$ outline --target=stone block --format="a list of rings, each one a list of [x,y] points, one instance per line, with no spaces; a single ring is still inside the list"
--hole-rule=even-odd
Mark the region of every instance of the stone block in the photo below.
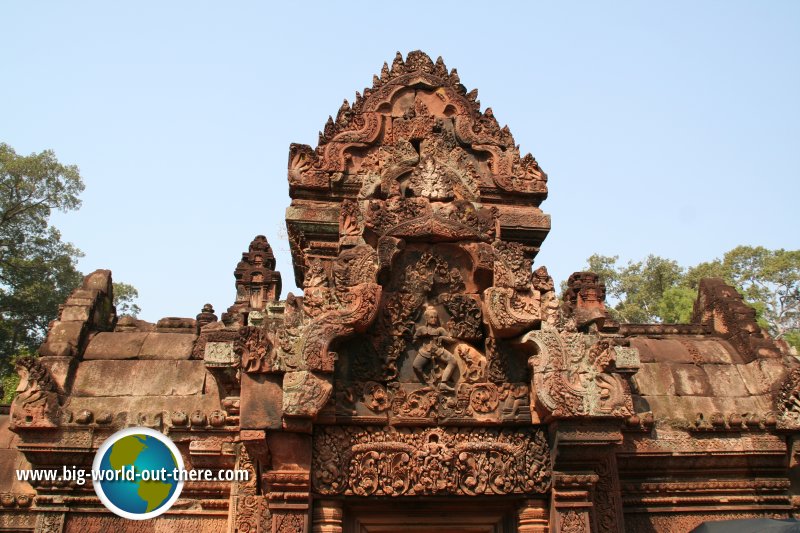
[[[71,356],[78,355],[78,351],[80,344],[86,325],[84,322],[73,322],[55,321],[49,331],[45,342],[40,348],[38,353],[42,356]]]
[[[312,439],[310,435],[284,432],[267,432],[267,443],[271,457],[273,470],[294,470],[307,471],[311,468],[312,446]]]
[[[283,392],[281,376],[272,374],[253,374],[243,373],[241,383],[241,402],[240,425],[242,429],[277,429],[281,428]]]
[[[65,305],[62,309],[60,317],[62,321],[88,321],[91,313],[91,306],[87,305],[73,305],[73,301],[68,301],[68,305]]]
[[[693,340],[687,341],[694,345],[701,355],[702,361],[705,363],[726,364],[730,364],[735,362],[731,354],[725,346],[725,345],[714,339],[709,340]]]
[[[630,346],[638,350],[641,363],[652,363],[657,362],[657,360],[651,344],[648,339],[640,337],[634,337],[630,339]]]
[[[670,339],[649,339],[648,342],[652,347],[656,360],[664,362],[683,363],[694,363],[695,359],[686,346],[678,340]]]
[[[776,359],[759,359],[754,362],[757,362],[761,371],[765,377],[766,381],[769,385],[771,391],[775,391],[779,390],[789,373],[793,368],[788,367],[782,360]]]
[[[734,409],[729,410],[740,415],[749,414],[754,414],[759,416],[759,417],[772,410],[772,397],[769,395],[763,395],[761,396],[751,396],[740,398],[736,398],[732,399]]]
[[[702,413],[706,417],[716,410],[716,407],[709,397],[701,396],[687,396],[683,397],[665,396],[647,397],[648,403],[653,414],[656,419],[684,420],[688,422],[693,422],[697,417],[698,413]]]
[[[620,371],[635,371],[640,368],[641,364],[638,351],[634,348],[617,346],[618,347],[614,347],[615,355],[615,366]]]
[[[630,346],[639,350],[640,361],[643,363],[648,362],[694,363],[694,359],[692,355],[686,347],[680,342],[676,340],[659,338],[658,339],[637,337],[639,338],[632,338]]]
[[[693,364],[677,364],[673,366],[673,377],[675,384],[675,394],[679,396],[711,396],[711,388],[706,374],[703,369]]]
[[[233,348],[233,341],[220,342],[212,341],[208,341],[206,344],[204,354],[204,360],[207,366],[212,367],[231,366],[234,362],[236,357]]]
[[[770,384],[760,367],[760,361],[756,360],[746,364],[737,365],[738,371],[749,394],[754,395],[760,395],[769,392],[770,388]]]
[[[197,335],[191,334],[159,333],[153,332],[148,334],[143,344],[139,353],[139,359],[163,359],[186,360],[190,359]]]
[[[54,382],[62,392],[67,391],[71,388],[72,381],[75,369],[78,363],[77,359],[73,357],[56,357],[48,356],[40,358],[40,362],[48,369]]]
[[[652,396],[675,395],[675,383],[672,371],[672,365],[665,363],[642,363],[640,369],[633,377],[642,396]]]
[[[206,370],[202,361],[138,360],[94,360],[82,362],[78,367],[72,393],[77,396],[140,396],[203,395],[206,376]]]
[[[722,364],[708,364],[702,366],[708,378],[712,391],[713,395],[719,398],[748,396],[749,392],[742,377],[737,370],[738,365]]]
[[[111,278],[111,270],[96,270],[84,278],[81,288],[88,290],[96,290],[104,294],[111,294],[112,285]]]
[[[84,360],[117,359],[134,359],[138,356],[145,341],[149,333],[145,332],[102,332],[93,336],[89,342],[84,353]]]

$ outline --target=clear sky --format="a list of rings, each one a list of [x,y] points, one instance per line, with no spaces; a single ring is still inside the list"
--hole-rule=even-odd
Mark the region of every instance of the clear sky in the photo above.
[[[637,260],[653,252],[688,265],[711,259],[740,244],[800,249],[800,215],[800,2],[707,1],[667,2],[284,2],[29,2],[5,1],[0,9],[0,139],[24,154],[51,148],[62,162],[79,165],[86,185],[81,210],[53,218],[65,238],[86,252],[79,269],[111,268],[115,279],[138,287],[143,319],[196,315],[207,301],[221,314],[234,300],[233,268],[254,235],[265,234],[274,248],[284,280],[283,296],[295,289],[283,220],[289,202],[286,172],[290,142],[314,145],[327,117],[366,86],[396,51],[422,50],[457,69],[466,88],[478,88],[482,107],[491,106],[501,124],[508,124],[524,154],[531,151],[549,176],[550,197],[541,207],[552,216],[553,228],[536,262],[548,266],[558,285],[594,252]]]

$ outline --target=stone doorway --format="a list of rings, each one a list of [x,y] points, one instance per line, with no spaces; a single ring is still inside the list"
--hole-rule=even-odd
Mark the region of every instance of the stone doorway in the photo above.
[[[543,512],[537,514],[540,518],[536,527],[527,518],[530,509],[545,510],[545,501],[532,501],[522,502],[518,499],[498,501],[480,500],[420,500],[396,499],[391,501],[365,500],[354,502],[335,500],[316,500],[312,533],[494,533],[545,532],[547,523]]]

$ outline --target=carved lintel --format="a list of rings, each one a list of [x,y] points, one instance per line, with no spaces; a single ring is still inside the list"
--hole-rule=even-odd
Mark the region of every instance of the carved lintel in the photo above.
[[[315,429],[312,479],[315,492],[323,495],[390,496],[413,495],[492,495],[545,493],[550,487],[550,454],[544,430],[536,429],[491,429],[441,428],[402,430],[392,428],[320,427]]]

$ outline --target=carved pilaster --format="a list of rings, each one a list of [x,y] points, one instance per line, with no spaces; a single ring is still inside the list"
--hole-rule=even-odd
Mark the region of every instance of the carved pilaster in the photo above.
[[[589,494],[590,516],[596,530],[609,533],[621,533],[625,531],[619,480],[616,461],[615,450],[621,439],[618,422],[611,420],[601,421],[597,420],[591,423],[571,422],[560,421],[552,427],[558,444],[558,454],[556,468],[560,473],[562,481],[556,481],[557,486],[566,487],[569,494],[579,490],[580,484],[576,481],[590,473],[595,479]],[[577,492],[568,498],[578,497]],[[576,519],[570,519],[577,524]]]
[[[342,533],[343,529],[342,523],[343,517],[342,502],[337,500],[318,500],[314,502],[313,516],[312,533]]]
[[[587,533],[597,531],[593,514],[593,496],[599,477],[595,473],[561,473],[556,475],[554,489],[552,495],[552,507],[551,512],[553,529],[553,533]]]
[[[245,445],[239,445],[237,460],[237,469],[248,471],[248,480],[234,483],[231,492],[231,518],[229,522],[229,532],[234,533],[254,533],[262,531],[269,524],[262,523],[265,504],[264,497],[258,492],[258,477],[256,468]]]
[[[518,511],[518,533],[547,533],[549,524],[547,502],[544,500],[526,500],[522,505]]]
[[[308,533],[309,527],[308,517],[310,504],[309,492],[310,486],[310,477],[308,472],[300,471],[271,471],[264,476],[268,491],[268,504],[271,515],[271,533]]]

